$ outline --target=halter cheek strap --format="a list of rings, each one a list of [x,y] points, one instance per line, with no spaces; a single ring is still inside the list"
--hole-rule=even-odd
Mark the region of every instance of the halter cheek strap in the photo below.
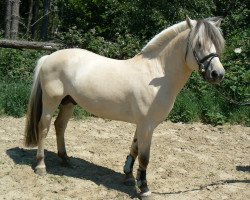
[[[193,54],[199,67],[199,71],[202,73],[206,73],[205,72],[209,66],[213,58],[218,57],[219,57],[219,55],[215,53],[211,53],[203,58],[204,59],[199,60],[199,59],[196,52],[194,51],[193,50]],[[205,66],[204,63],[204,62],[208,60],[209,58],[209,60]]]

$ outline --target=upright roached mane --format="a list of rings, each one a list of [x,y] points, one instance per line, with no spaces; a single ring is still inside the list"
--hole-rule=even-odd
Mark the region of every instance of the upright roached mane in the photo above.
[[[158,34],[152,39],[148,42],[146,46],[142,49],[141,54],[152,54],[156,56],[165,48],[170,41],[180,33],[188,29],[188,27],[186,21],[183,21],[168,28],[164,30]]]
[[[134,181],[133,166],[136,158],[138,157],[139,165],[136,180],[142,196],[150,195],[146,177],[146,170],[148,166],[151,142],[154,129],[165,119],[173,107],[176,97],[187,81],[194,70],[199,71],[200,66],[204,64],[203,76],[209,83],[219,83],[223,78],[225,72],[218,55],[223,51],[224,41],[217,20],[208,21],[206,20],[196,21],[188,19],[166,29],[157,35],[142,49],[141,53],[127,60],[117,60],[104,57],[82,49],[63,49],[39,59],[35,72],[28,108],[26,120],[25,137],[26,146],[38,146],[37,155],[37,164],[35,170],[37,174],[46,174],[46,169],[44,155],[45,141],[54,111],[59,107],[59,113],[55,121],[58,155],[67,164],[69,160],[66,150],[64,138],[65,129],[76,104],[93,114],[100,117],[124,121],[136,124],[136,129],[129,154],[124,166],[126,182]],[[200,41],[201,45],[197,45]]]

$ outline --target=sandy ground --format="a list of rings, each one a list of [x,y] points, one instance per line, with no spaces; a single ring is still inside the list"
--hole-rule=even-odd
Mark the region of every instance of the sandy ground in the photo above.
[[[33,171],[35,160],[36,149],[25,149],[22,143],[25,118],[17,119],[9,117],[1,117],[0,125],[0,199],[51,199],[114,199],[118,200],[129,199],[138,199],[136,187],[123,185],[123,165],[133,137],[134,125],[121,122],[92,118],[86,120],[70,121],[67,129],[66,140],[68,153],[71,158],[72,167],[63,167],[57,155],[54,127],[52,127],[46,141],[46,150],[47,176],[37,176]],[[148,180],[153,199],[182,200],[250,200],[250,127],[237,126],[222,126],[214,127],[198,123],[188,124],[164,122],[154,132],[150,163],[148,169]],[[139,166],[136,161],[135,169]]]

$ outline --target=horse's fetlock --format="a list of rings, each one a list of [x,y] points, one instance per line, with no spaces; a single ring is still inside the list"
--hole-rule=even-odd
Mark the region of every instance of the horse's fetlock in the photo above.
[[[139,168],[137,171],[137,175],[136,179],[139,181],[146,181],[146,170],[143,170]]]
[[[65,151],[63,152],[59,152],[58,150],[58,156],[63,159],[68,157],[66,152]]]
[[[137,185],[140,190],[141,191],[140,196],[145,197],[150,195],[151,193],[148,187],[146,177],[146,170],[142,170],[139,168],[137,172],[137,176],[136,179]]]

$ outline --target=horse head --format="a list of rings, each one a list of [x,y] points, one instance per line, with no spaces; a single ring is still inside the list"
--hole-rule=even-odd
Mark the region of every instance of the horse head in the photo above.
[[[215,84],[220,82],[223,78],[225,74],[225,71],[220,61],[220,58],[224,48],[224,40],[220,28],[222,18],[214,18],[202,20],[199,20],[195,22],[187,17],[186,22],[190,30],[188,35],[188,39],[185,58],[187,65],[193,70],[199,71],[205,80],[211,83]]]

